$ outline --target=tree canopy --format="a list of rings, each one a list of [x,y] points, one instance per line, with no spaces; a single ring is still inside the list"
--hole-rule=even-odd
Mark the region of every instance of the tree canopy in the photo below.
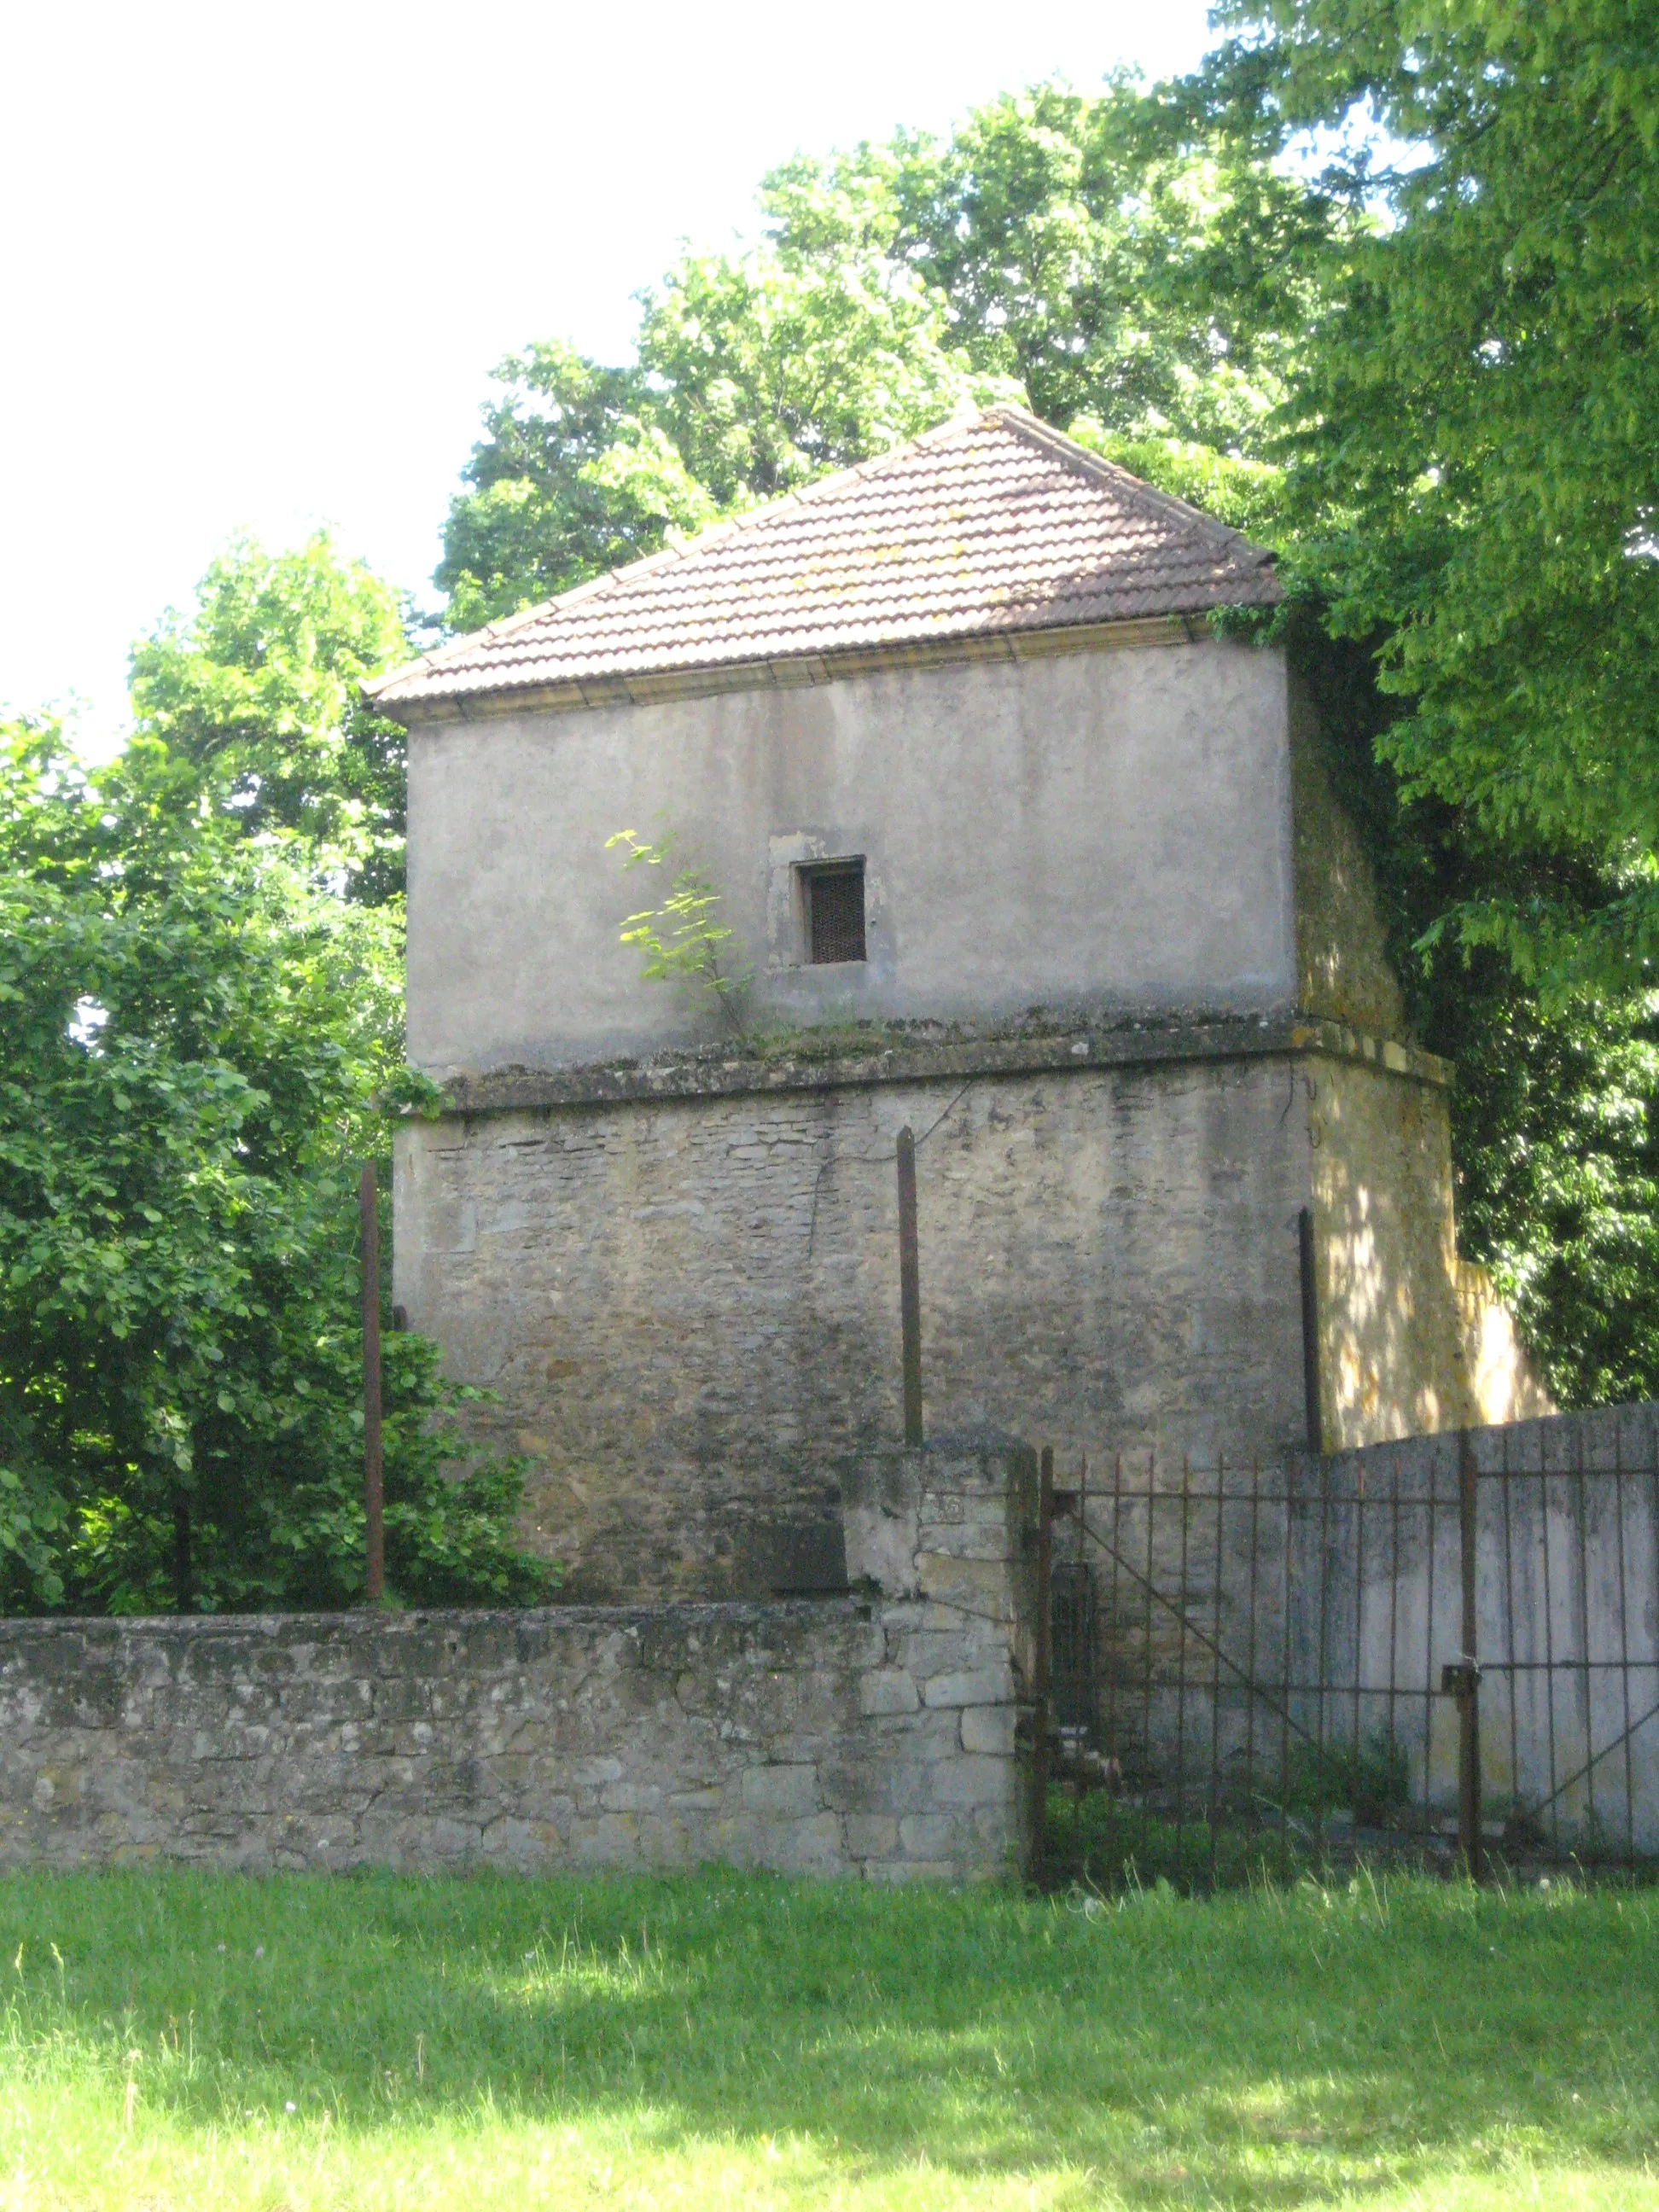
[[[1086,416],[1120,436],[1203,441],[1224,452],[1255,451],[1267,410],[1282,398],[1318,264],[1306,249],[1331,227],[1334,204],[1232,145],[1224,131],[1189,147],[1160,102],[1122,77],[1094,97],[1044,86],[977,110],[946,141],[902,132],[888,144],[787,163],[763,180],[760,238],[728,252],[686,252],[642,301],[635,362],[624,368],[596,365],[562,343],[538,344],[502,363],[463,491],[452,504],[437,583],[451,594],[450,623],[463,630],[545,598],[734,510],[868,457],[971,404],[1014,398],[1063,427]]]
[[[138,734],[157,738],[201,772],[216,805],[248,836],[283,829],[303,838],[321,863],[341,870],[350,897],[377,904],[402,889],[405,777],[403,728],[367,711],[359,684],[409,655],[404,608],[392,589],[361,562],[342,557],[325,532],[290,551],[271,555],[250,537],[239,538],[208,567],[189,611],[169,611],[131,652],[131,698]]]
[[[395,906],[364,908],[319,886],[313,853],[295,836],[251,837],[192,758],[146,737],[95,777],[82,768],[50,724],[0,731],[0,1601],[10,1611],[68,1603],[86,1610],[343,1603],[360,1589],[363,1566],[356,1164],[384,1153],[403,1079],[400,921]],[[408,1598],[524,1595],[546,1579],[507,1534],[521,1475],[507,1463],[452,1483],[442,1463],[459,1449],[434,1346],[395,1336],[388,1344],[387,1544],[392,1584]]]
[[[1326,152],[1319,190],[1353,216],[1316,286],[1303,368],[1288,386],[1278,428],[1301,519],[1299,573],[1316,582],[1337,629],[1379,641],[1381,681],[1406,704],[1381,740],[1407,791],[1432,794],[1462,811],[1474,833],[1530,860],[1525,897],[1490,889],[1461,918],[1558,990],[1589,979],[1624,988],[1647,982],[1659,928],[1659,12],[1650,0],[1226,0],[1218,15],[1232,33],[1211,61],[1193,108],[1204,131],[1229,127],[1263,161],[1312,132]]]

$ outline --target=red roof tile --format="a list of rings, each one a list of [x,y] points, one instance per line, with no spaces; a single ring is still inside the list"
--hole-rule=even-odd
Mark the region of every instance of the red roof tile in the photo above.
[[[967,422],[957,422],[424,656],[367,688],[386,711],[477,696],[868,649],[1201,612],[1227,605],[1273,604],[1279,596],[1270,554],[1181,501],[1161,493],[1018,410],[1000,407]]]

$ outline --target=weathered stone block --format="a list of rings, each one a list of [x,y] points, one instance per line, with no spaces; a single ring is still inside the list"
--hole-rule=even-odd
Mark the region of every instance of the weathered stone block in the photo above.
[[[605,1810],[639,1814],[656,1811],[664,1801],[661,1788],[653,1785],[627,1782],[617,1782],[606,1785],[600,1792],[600,1804]]]
[[[846,1864],[840,1817],[832,1813],[818,1813],[776,1828],[769,1840],[769,1862],[781,1871],[804,1874],[830,1874],[842,1869]]]
[[[972,1705],[963,1710],[961,1716],[961,1741],[964,1752],[1011,1758],[1014,1751],[1018,1713],[1016,1705]]]
[[[817,1769],[813,1765],[793,1764],[747,1767],[742,1777],[741,1796],[745,1809],[753,1813],[775,1815],[802,1814],[818,1811],[819,1792]]]
[[[939,1862],[951,1858],[959,1842],[959,1816],[951,1814],[908,1814],[899,1821],[900,1846],[907,1857]]]
[[[1012,1700],[1014,1687],[1011,1671],[1006,1661],[1000,1664],[966,1671],[945,1673],[933,1677],[923,1683],[923,1701],[930,1707],[957,1707],[994,1705]]]
[[[1014,1762],[1006,1759],[965,1753],[958,1759],[937,1761],[928,1771],[933,1802],[936,1806],[995,1806],[1009,1798],[1017,1785],[1018,1773]]]
[[[860,1680],[860,1704],[861,1711],[869,1716],[915,1711],[921,1703],[912,1675],[902,1668],[886,1668],[862,1674]]]
[[[842,1819],[845,1849],[849,1856],[859,1859],[887,1856],[896,1850],[898,1844],[898,1821],[890,1814],[847,1814]]]
[[[927,1861],[905,1859],[883,1862],[872,1861],[866,1863],[862,1870],[866,1880],[888,1884],[932,1881],[947,1881],[959,1877],[961,1870],[953,1860]]]

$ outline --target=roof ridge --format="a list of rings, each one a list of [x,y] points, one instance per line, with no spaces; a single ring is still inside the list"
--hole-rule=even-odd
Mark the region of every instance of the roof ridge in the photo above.
[[[1029,411],[1007,403],[986,410],[1031,444],[1039,446],[1076,471],[1107,485],[1141,508],[1193,526],[1204,536],[1245,552],[1252,567],[1270,564],[1277,558],[1272,549],[1260,546],[1247,535],[1174,494],[1168,493],[1086,447]]]

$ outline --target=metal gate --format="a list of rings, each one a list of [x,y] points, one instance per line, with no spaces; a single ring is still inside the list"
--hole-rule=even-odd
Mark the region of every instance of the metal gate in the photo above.
[[[1356,1862],[1508,1869],[1521,1877],[1557,1863],[1635,1875],[1659,1863],[1659,1475],[1651,1449],[1588,1465],[1580,1428],[1576,1464],[1550,1464],[1547,1422],[1261,1466],[1164,1468],[1149,1455],[1060,1470],[1045,1451],[1040,1489],[1034,1786],[1038,1878],[1112,1885],[1165,1878],[1188,1890]]]

